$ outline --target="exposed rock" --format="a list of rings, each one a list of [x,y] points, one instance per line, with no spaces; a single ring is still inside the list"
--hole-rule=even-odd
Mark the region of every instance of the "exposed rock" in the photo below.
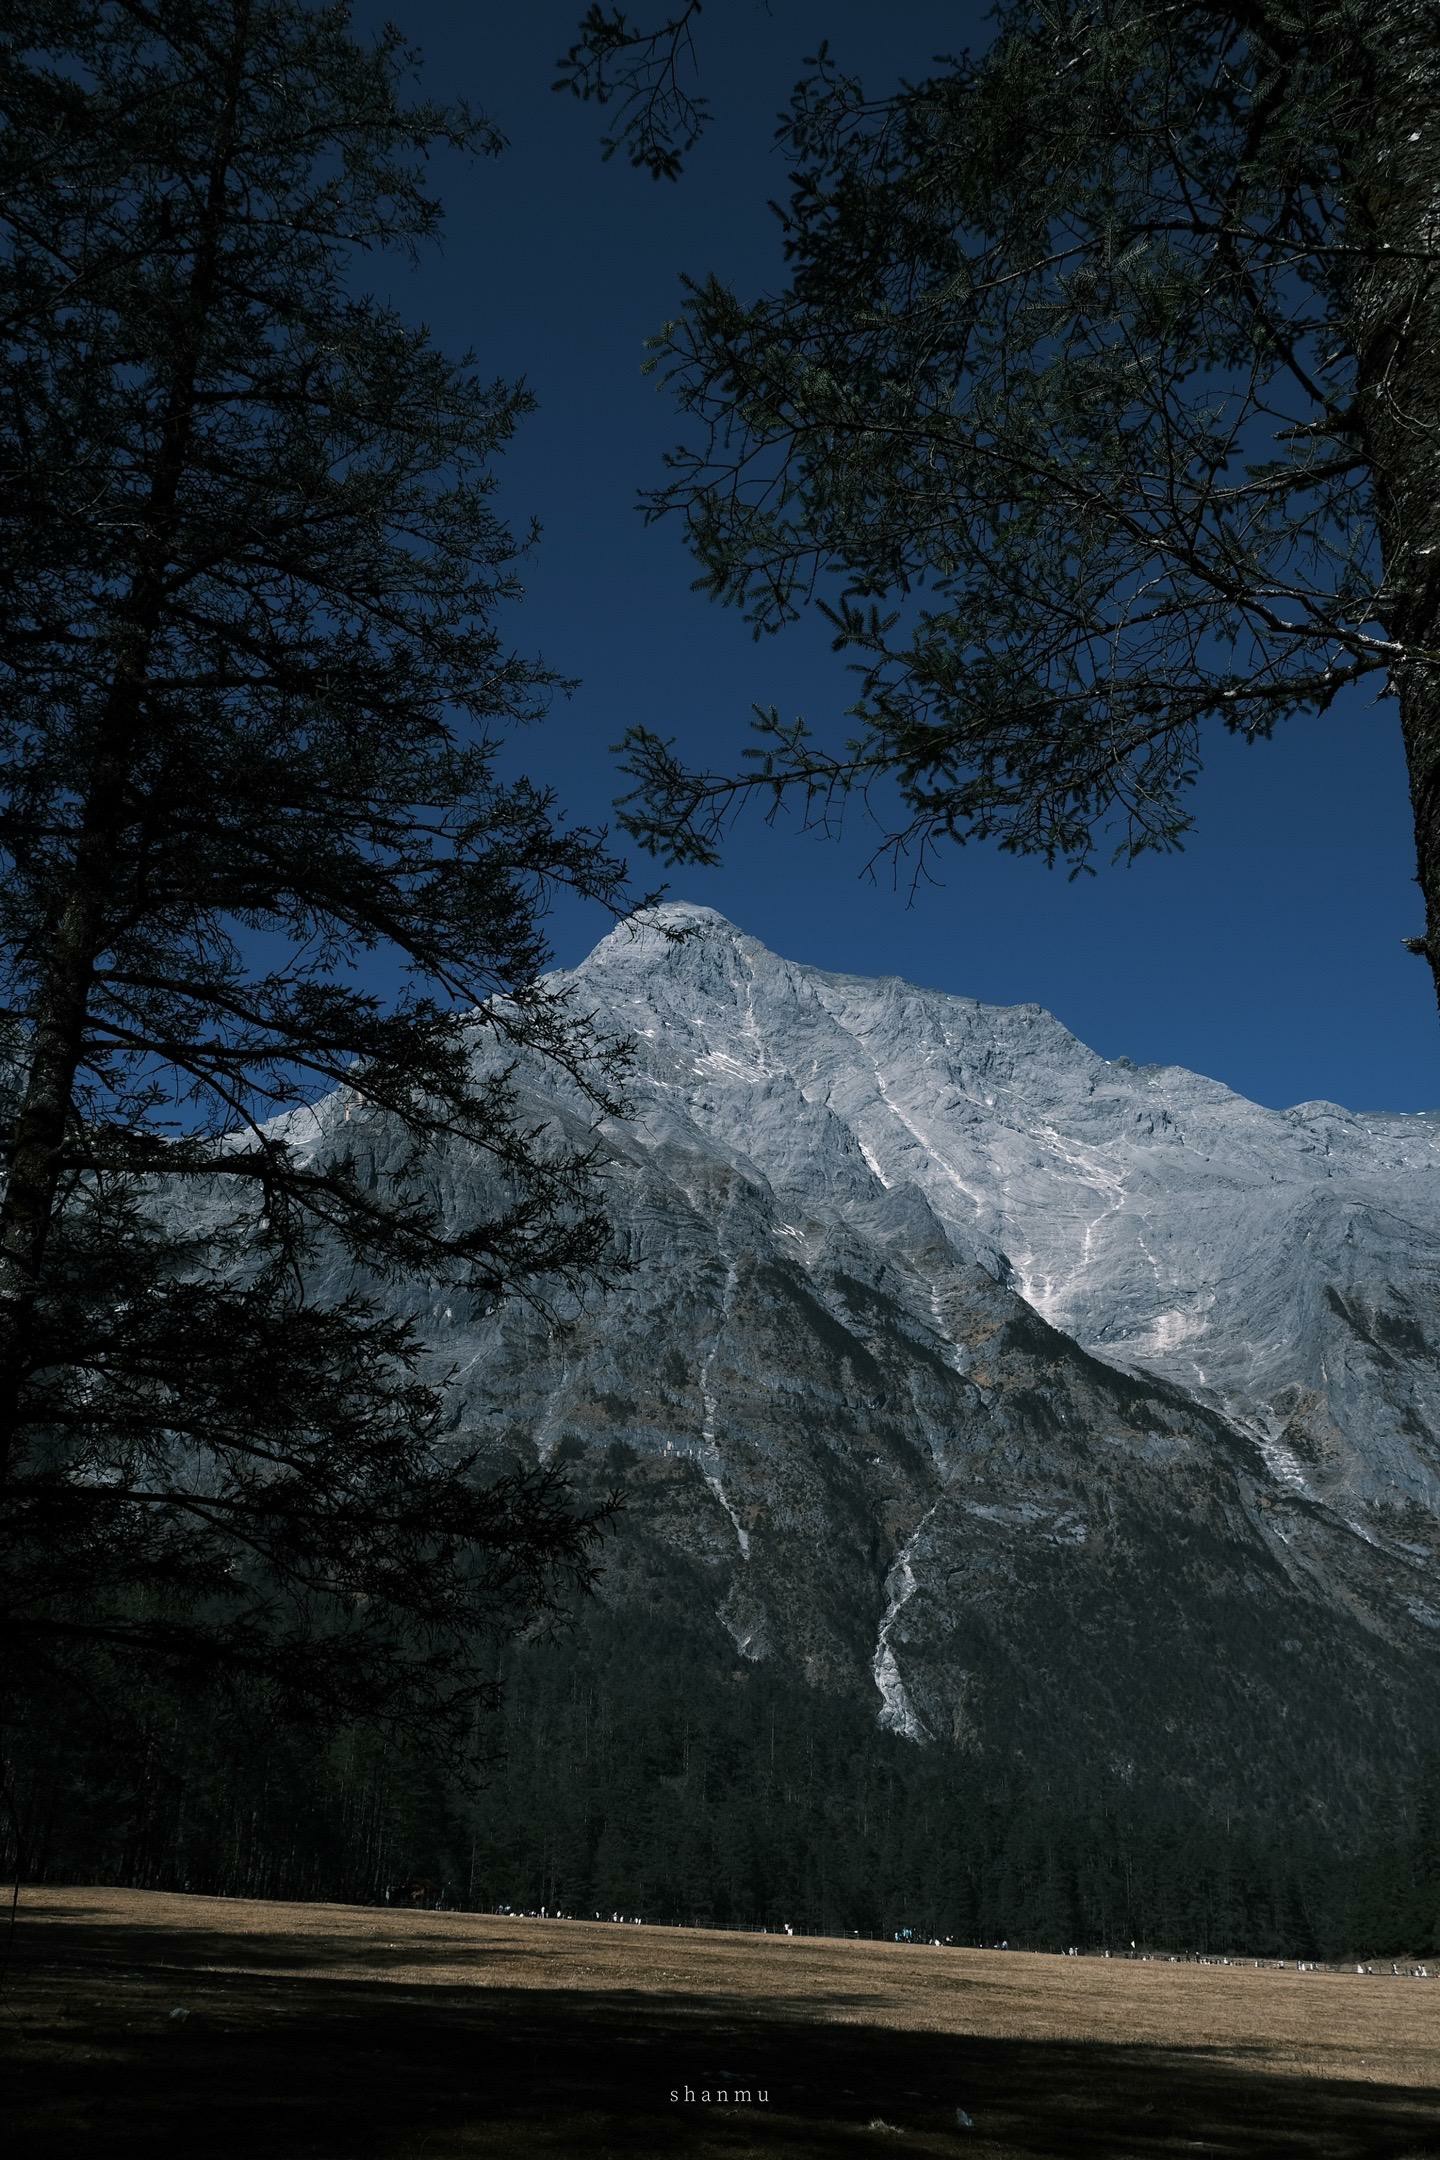
[[[632,1273],[557,1327],[520,1304],[492,1316],[424,1310],[463,1423],[489,1434],[496,1457],[563,1458],[585,1480],[618,1463],[629,1492],[628,1527],[606,1582],[609,1597],[703,1598],[739,1660],[781,1659],[819,1686],[868,1692],[880,1720],[918,1743],[940,1737],[1051,1763],[1141,1762],[1240,1810],[1288,1795],[1343,1813],[1433,1726],[1440,1498],[1436,1291],[1440,1270],[1440,1120],[1305,1105],[1277,1114],[1187,1071],[1106,1062],[1035,1005],[992,1008],[894,980],[865,981],[787,963],[706,909],[672,906],[610,935],[569,980],[603,1025],[636,1039],[635,1116],[600,1128],[603,1185]],[[583,1100],[538,1067],[521,1074],[539,1117],[583,1130]],[[481,1166],[447,1157],[435,1173],[457,1197]],[[389,1138],[377,1120],[358,1135],[384,1177]],[[334,1145],[333,1117],[319,1105],[307,1145]]]

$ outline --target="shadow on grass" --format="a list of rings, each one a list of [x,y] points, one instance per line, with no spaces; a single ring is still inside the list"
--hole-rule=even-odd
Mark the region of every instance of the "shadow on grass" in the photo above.
[[[21,1925],[57,1920],[61,1928],[45,1934],[46,1951],[92,1968],[134,1969],[149,1956],[161,1957],[168,1968],[203,1968],[217,1964],[234,1967],[311,1973],[317,1966],[336,1971],[352,1965],[383,1973],[389,1969],[469,1966],[482,1976],[488,1948],[465,1923],[474,1915],[418,1915],[405,1908],[337,1906],[348,1922],[364,1918],[380,1931],[374,1934],[293,1928],[272,1931],[207,1928],[186,1921],[182,1927],[165,1920],[117,1920],[113,1908],[81,1907],[68,1902],[47,1904],[43,1893],[26,1892],[21,1907]],[[537,1932],[534,1952],[507,1939],[502,1956],[517,1963],[542,1955],[546,1938]],[[398,1932],[390,1939],[387,1922]],[[427,1923],[416,1930],[416,1917]]]
[[[4,2037],[10,2150],[31,2160],[68,2160],[73,2153],[278,2160],[511,2160],[511,2156],[684,2154],[695,2160],[742,2160],[749,2154],[967,2153],[975,2160],[1159,2160],[1204,2153],[1228,2160],[1440,2160],[1440,2104],[1434,2091],[1272,2075],[1205,2051],[970,2037],[824,2022],[824,2004],[736,2004],[699,1995],[414,1985],[277,1971],[201,1971],[205,1964],[332,1962],[351,1945],[328,1936],[257,1936],[69,1923],[26,1930],[12,1972]],[[396,1963],[446,1958],[448,1932],[397,1946]]]

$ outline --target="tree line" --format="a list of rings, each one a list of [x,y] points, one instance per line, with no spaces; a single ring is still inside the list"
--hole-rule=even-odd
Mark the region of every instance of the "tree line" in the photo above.
[[[126,1735],[78,1734],[62,1710],[31,1721],[15,1753],[17,1812],[3,1845],[36,1878],[102,1880],[226,1895],[380,1902],[416,1881],[457,1908],[641,1917],[650,1922],[923,1938],[1032,1948],[1306,1957],[1432,1955],[1440,1950],[1440,1761],[1393,1781],[1365,1831],[1336,1830],[1321,1806],[1226,1820],[1150,1778],[914,1746],[878,1728],[870,1705],[814,1692],[770,1668],[722,1658],[684,1628],[657,1658],[650,1617],[591,1606],[569,1636],[503,1648],[503,1707],[476,1723],[469,1779],[423,1748],[358,1724],[325,1737],[272,1727],[265,1702],[235,1688],[199,1703],[155,1694],[130,1709]]]

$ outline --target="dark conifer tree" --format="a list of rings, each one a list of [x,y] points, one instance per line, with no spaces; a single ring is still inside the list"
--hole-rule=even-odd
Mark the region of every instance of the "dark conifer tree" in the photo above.
[[[373,1714],[461,1745],[489,1685],[471,1658],[477,1630],[545,1606],[565,1577],[588,1581],[603,1508],[579,1515],[553,1477],[479,1478],[468,1434],[443,1427],[417,1329],[373,1297],[385,1275],[438,1285],[477,1306],[594,1272],[605,1246],[582,1146],[526,1129],[505,1073],[514,1056],[561,1066],[597,1106],[614,1101],[617,1060],[538,978],[546,901],[560,887],[615,905],[622,875],[595,832],[565,828],[548,791],[500,770],[506,738],[545,709],[555,678],[506,642],[519,549],[492,505],[493,463],[529,402],[524,390],[484,379],[353,282],[365,256],[417,250],[438,226],[425,161],[437,144],[485,154],[501,147],[487,121],[404,95],[411,59],[397,33],[353,38],[345,5],[286,0],[14,0],[0,27],[0,973],[5,1188],[0,1220],[0,1443],[6,1678],[34,1699],[68,1676],[100,1707],[129,1693],[135,1669],[250,1685],[254,1702],[321,1720]],[[473,1195],[443,1202],[426,1167],[438,1139],[474,1160]],[[378,1110],[409,1152],[380,1184],[363,1168],[363,1124]],[[305,1103],[345,1085],[354,1119],[321,1131]]]
[[[1425,1955],[1440,1950],[1440,1757],[1432,1752],[1423,1763],[1417,1782],[1414,1821],[1416,1909],[1416,1931],[1413,1938],[1414,1946]]]
[[[654,342],[689,426],[650,512],[680,518],[705,588],[767,634],[816,606],[855,665],[848,738],[763,712],[749,772],[689,770],[652,734],[632,735],[632,830],[675,860],[713,858],[726,818],[745,796],[801,799],[815,821],[855,790],[899,806],[884,843],[898,852],[976,838],[1085,867],[1102,836],[1121,854],[1174,847],[1189,827],[1185,797],[1212,729],[1258,739],[1359,685],[1395,694],[1407,755],[1425,921],[1396,926],[1440,981],[1440,136],[1440,41],[1430,0],[1059,0],[1005,0],[989,48],[878,99],[822,52],[779,128],[791,185],[781,212],[789,276],[783,290],[749,303],[714,277],[689,283],[684,311]],[[644,91],[616,115],[638,163],[686,146],[698,117],[676,105],[641,31],[594,9],[569,65],[573,85],[594,95]],[[694,10],[675,10],[663,33],[672,72],[685,58]]]

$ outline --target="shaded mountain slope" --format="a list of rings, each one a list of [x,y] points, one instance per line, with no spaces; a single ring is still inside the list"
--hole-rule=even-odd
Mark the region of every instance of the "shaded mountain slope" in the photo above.
[[[1005,1008],[792,966],[706,910],[677,907],[609,936],[570,980],[578,999],[637,1046],[633,1116],[595,1134],[605,1195],[630,1272],[560,1324],[520,1304],[487,1316],[436,1303],[420,1315],[451,1379],[455,1419],[484,1433],[495,1461],[560,1458],[586,1488],[619,1477],[629,1501],[603,1595],[653,1611],[660,1657],[668,1612],[712,1628],[717,1668],[770,1661],[812,1686],[856,1700],[898,1734],[1056,1775],[1163,1778],[1226,1813],[1315,1804],[1338,1822],[1362,1817],[1375,1780],[1434,1734],[1440,1398],[1433,1319],[1440,1254],[1440,1120],[1353,1114],[1319,1103],[1272,1113],[1195,1074],[1106,1063],[1035,1006]],[[295,1145],[348,1151],[383,1179],[395,1145],[383,1122],[333,1100],[295,1125]],[[583,1132],[584,1106],[545,1074],[520,1071],[537,1119]],[[473,1159],[435,1162],[441,1193],[484,1174]]]

